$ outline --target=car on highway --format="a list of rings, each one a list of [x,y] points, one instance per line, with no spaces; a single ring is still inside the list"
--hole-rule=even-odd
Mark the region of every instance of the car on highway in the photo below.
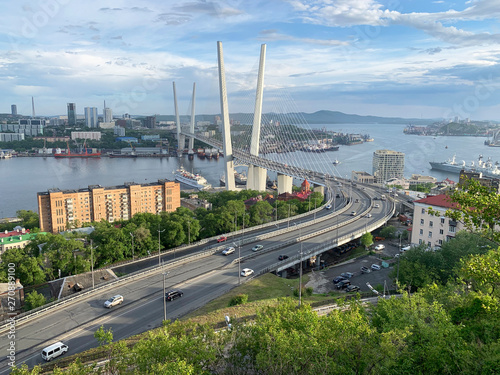
[[[241,276],[245,276],[244,277],[252,275],[254,272],[253,270],[248,268],[244,268],[241,272]]]
[[[331,206],[333,205],[329,204],[325,206],[325,209],[329,210],[333,207]]]
[[[362,273],[370,273],[371,271],[368,267],[362,266],[360,269]]]
[[[372,216],[371,212],[370,214],[369,212],[367,215],[366,213],[366,218],[371,218]]]
[[[122,295],[115,295],[104,302],[104,307],[109,308],[110,308],[117,305],[122,304],[124,299]]]
[[[235,248],[233,247],[229,247],[227,248],[222,251],[222,254],[226,256],[231,254],[235,252]]]
[[[339,289],[343,289],[347,287],[352,284],[351,283],[350,280],[343,280],[341,281],[336,284],[336,288]]]
[[[374,207],[374,208],[378,208],[381,206],[379,204],[375,204]]]
[[[347,294],[348,292],[352,292],[359,291],[360,289],[360,287],[355,285],[351,285],[347,286],[346,290]]]
[[[371,267],[372,270],[376,271],[381,269],[380,265],[374,264],[372,264]]]
[[[287,255],[281,254],[283,255],[279,255],[278,260],[285,260],[289,258],[289,256]]]
[[[341,277],[344,277],[345,279],[349,279],[353,277],[354,275],[354,273],[348,272],[343,272],[342,274],[341,272]]]
[[[43,359],[48,362],[57,357],[67,352],[69,348],[68,347],[67,345],[62,342],[57,342],[43,349],[41,353],[42,359]]]
[[[381,244],[379,244],[375,246],[374,249],[374,250],[379,251],[385,249],[385,245]]]
[[[344,280],[346,280],[348,279],[342,276],[338,276],[334,278],[333,281],[334,284],[338,284],[340,282]]]
[[[351,211],[351,216],[356,216],[357,212],[356,214],[356,211]]]
[[[222,236],[218,238],[217,241],[218,243],[223,242],[227,240],[227,237],[226,236]]]
[[[183,296],[183,292],[180,290],[172,290],[165,293],[165,297],[166,301],[171,301],[177,298],[179,298]]]
[[[263,247],[263,245],[255,245],[252,249],[252,251],[256,252],[257,251],[261,250]]]

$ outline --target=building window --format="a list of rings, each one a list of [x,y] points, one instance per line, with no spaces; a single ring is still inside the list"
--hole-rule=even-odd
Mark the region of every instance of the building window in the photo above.
[[[442,236],[444,233],[443,228],[442,230],[441,228],[439,232]]]
[[[441,218],[440,220],[442,225],[443,224],[445,223],[445,218]]]
[[[422,244],[422,239],[419,239],[419,244]]]
[[[430,248],[431,246],[431,242],[427,242],[428,247]]]
[[[456,227],[454,226],[449,226],[449,232],[454,233],[455,233]]]
[[[438,241],[439,245],[442,245],[443,241],[441,240]]]
[[[421,210],[422,215],[423,214],[425,214],[425,210],[423,207]]]
[[[430,221],[429,223],[429,227],[433,227],[433,221]]]
[[[421,219],[420,222],[421,225],[424,225],[424,219]]]
[[[432,238],[432,231],[429,231],[428,233],[428,237],[431,238]]]
[[[420,235],[423,235],[423,229],[420,229]]]

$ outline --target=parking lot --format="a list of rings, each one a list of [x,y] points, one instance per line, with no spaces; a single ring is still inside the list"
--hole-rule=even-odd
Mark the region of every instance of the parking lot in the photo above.
[[[388,288],[393,289],[394,281],[389,277],[389,273],[397,267],[397,258],[394,256],[399,253],[398,246],[391,245],[389,241],[376,242],[376,244],[384,244],[384,249],[380,250],[374,255],[370,255],[347,261],[320,271],[314,271],[309,274],[310,279],[305,287],[313,287],[314,293],[327,293],[333,291],[338,291],[335,284],[333,283],[333,279],[345,272],[350,272],[354,274],[350,280],[352,285],[356,285],[360,287],[360,291],[370,291],[367,282],[373,287],[386,285]],[[392,263],[392,266],[386,268],[382,266],[382,258],[391,258],[384,261],[387,263]],[[381,266],[381,270],[371,270],[372,263]],[[360,269],[364,266],[372,271],[368,273],[362,273]]]

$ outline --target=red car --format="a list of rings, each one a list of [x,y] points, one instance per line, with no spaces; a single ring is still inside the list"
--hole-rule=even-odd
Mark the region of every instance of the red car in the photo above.
[[[218,243],[223,242],[227,240],[227,237],[226,236],[222,236],[218,238],[217,241]]]

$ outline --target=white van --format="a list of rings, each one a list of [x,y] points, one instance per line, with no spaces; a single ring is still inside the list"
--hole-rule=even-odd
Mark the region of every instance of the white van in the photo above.
[[[57,342],[43,349],[41,355],[44,360],[48,362],[57,357],[67,352],[68,350],[68,346],[61,342]]]

